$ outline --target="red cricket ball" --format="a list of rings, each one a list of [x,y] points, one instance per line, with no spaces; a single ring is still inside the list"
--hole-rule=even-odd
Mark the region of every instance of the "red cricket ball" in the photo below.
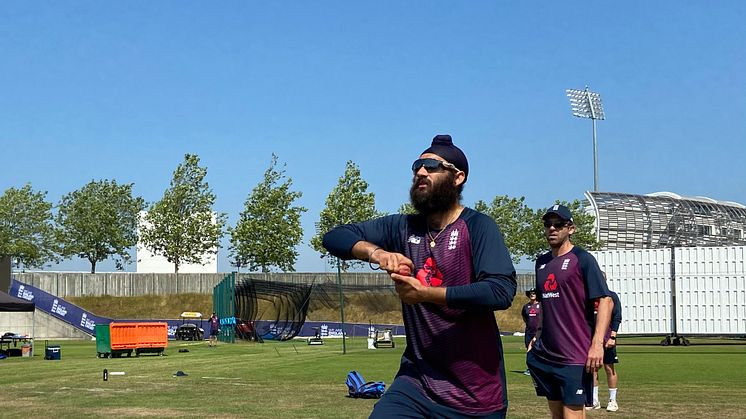
[[[411,276],[412,274],[412,272],[409,266],[405,264],[400,264],[398,268],[398,274],[404,276]]]

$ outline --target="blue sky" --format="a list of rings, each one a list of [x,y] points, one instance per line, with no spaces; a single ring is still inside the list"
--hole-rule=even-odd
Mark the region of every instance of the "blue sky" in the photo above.
[[[467,205],[499,195],[524,196],[530,207],[545,207],[557,199],[577,199],[593,186],[591,121],[572,117],[565,89],[589,87],[602,95],[607,119],[598,123],[600,190],[637,193],[667,191],[746,203],[746,3],[739,1],[701,2],[682,1],[578,2],[439,1],[385,2],[316,1],[260,2],[133,1],[127,2],[41,2],[9,1],[0,5],[0,191],[30,183],[37,190],[47,191],[51,202],[95,179],[114,179],[121,183],[134,183],[134,192],[150,202],[160,199],[184,153],[199,154],[217,198],[216,210],[227,213],[233,225],[248,195],[276,153],[303,196],[305,240],[295,269],[304,273],[329,269],[308,245],[319,213],[349,159],[358,164],[380,210],[394,212],[407,199],[411,163],[437,133],[450,133],[469,158],[470,172],[463,199]],[[89,263],[72,259],[55,268],[87,271]],[[230,271],[226,249],[220,249],[219,271]],[[113,264],[102,263],[98,270],[113,270]]]

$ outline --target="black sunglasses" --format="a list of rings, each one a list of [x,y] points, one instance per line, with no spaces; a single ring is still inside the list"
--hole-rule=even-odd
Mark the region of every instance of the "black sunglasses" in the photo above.
[[[558,230],[570,224],[566,221],[557,221],[553,222],[549,221],[544,221],[543,225],[546,229],[547,228],[553,227]]]
[[[444,169],[451,170],[457,172],[458,170],[455,165],[447,162],[431,158],[416,159],[412,165],[412,172],[415,173],[422,167],[424,167],[428,173],[436,173],[441,171]]]

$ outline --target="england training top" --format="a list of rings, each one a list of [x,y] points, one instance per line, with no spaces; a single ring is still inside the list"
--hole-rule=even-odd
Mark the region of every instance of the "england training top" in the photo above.
[[[541,332],[532,349],[534,355],[547,361],[565,365],[585,365],[593,334],[594,316],[594,300],[610,294],[597,262],[593,256],[582,248],[575,246],[567,253],[554,258],[550,252],[541,256],[536,262],[536,282],[537,296],[541,303],[543,320]]]
[[[396,378],[410,381],[427,397],[436,403],[473,414],[482,414],[497,411],[508,406],[502,347],[493,311],[510,307],[516,290],[515,272],[501,233],[493,220],[483,214],[465,207],[458,219],[438,234],[433,248],[424,217],[417,215],[392,215],[361,223],[340,226],[324,235],[323,245],[332,255],[345,259],[351,259],[351,248],[360,240],[371,242],[387,251],[401,253],[412,260],[415,267],[413,275],[423,284],[446,287],[446,306],[429,303],[402,305],[407,344]],[[436,232],[429,232],[435,238]]]
[[[539,302],[533,303],[533,304],[529,302],[523,306],[522,313],[522,317],[524,321],[525,325],[525,334],[532,335],[536,335],[540,320],[541,320],[541,305]]]

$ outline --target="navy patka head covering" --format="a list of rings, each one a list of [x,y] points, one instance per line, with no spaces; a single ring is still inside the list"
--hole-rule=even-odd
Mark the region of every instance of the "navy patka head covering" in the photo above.
[[[453,143],[451,135],[436,135],[433,139],[431,146],[420,154],[431,153],[437,155],[454,165],[465,174],[465,182],[468,177],[469,168],[467,159],[464,153],[457,147]]]

